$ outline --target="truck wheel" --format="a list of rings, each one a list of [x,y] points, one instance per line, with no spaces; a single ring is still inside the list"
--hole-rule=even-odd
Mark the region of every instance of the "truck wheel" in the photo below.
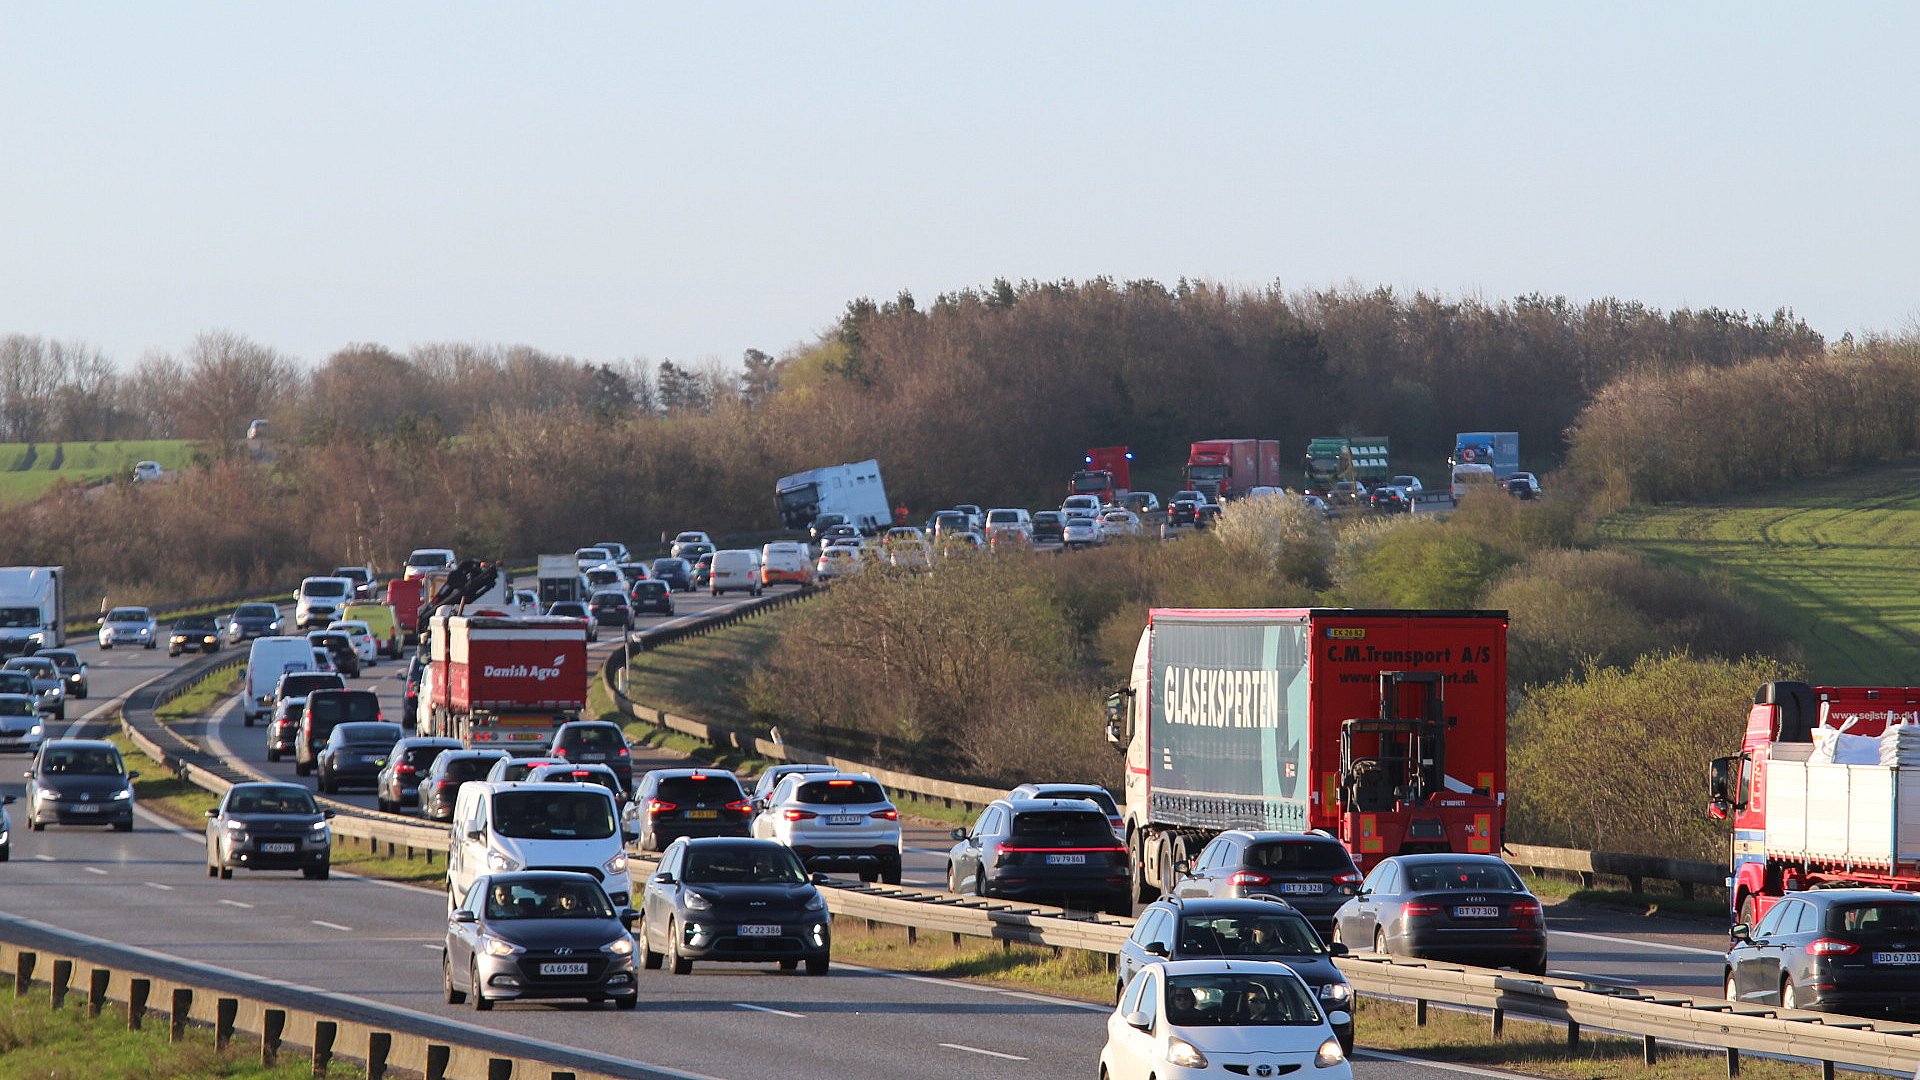
[[[1145,871],[1145,854],[1142,834],[1135,832],[1128,837],[1129,860],[1132,876],[1135,902],[1148,903],[1158,898],[1158,891],[1150,882]]]
[[[1159,888],[1161,895],[1172,896],[1174,891],[1176,880],[1174,865],[1176,857],[1176,842],[1174,837],[1163,836],[1159,839],[1157,850]]]
[[[1750,928],[1754,926],[1757,918],[1757,901],[1754,895],[1750,893],[1741,894],[1737,907],[1738,915],[1737,921],[1746,923]]]

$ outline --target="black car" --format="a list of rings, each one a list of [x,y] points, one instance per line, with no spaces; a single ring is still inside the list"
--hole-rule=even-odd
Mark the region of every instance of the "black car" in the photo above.
[[[563,761],[549,761],[544,764],[529,769],[519,778],[529,783],[570,783],[591,784],[603,787],[613,795],[617,803],[624,803],[629,797],[629,787],[622,784],[611,768],[604,764],[579,764]]]
[[[1770,907],[1757,925],[1734,924],[1724,975],[1728,1000],[1905,1020],[1920,1020],[1920,895],[1880,889],[1833,889],[1787,893]]]
[[[116,746],[103,740],[61,739],[44,741],[26,773],[25,814],[29,831],[41,831],[48,824],[108,825],[121,832],[132,830],[134,801],[132,782],[140,773],[127,770]]]
[[[281,631],[281,613],[274,604],[262,602],[240,604],[227,619],[224,631],[230,644],[236,644],[258,637],[278,635]]]
[[[1295,971],[1315,994],[1325,1010],[1353,1013],[1353,989],[1333,962],[1333,957],[1347,954],[1344,945],[1326,945],[1303,915],[1284,902],[1271,899],[1175,898],[1157,901],[1142,912],[1131,935],[1123,943],[1116,961],[1116,1001],[1134,975],[1146,965],[1167,961],[1218,958],[1282,962]],[[1353,1043],[1352,1020],[1334,1029],[1345,1051],[1351,1054]]]
[[[1504,861],[1492,855],[1432,853],[1396,856],[1381,861],[1369,872],[1357,894],[1345,902],[1335,914],[1334,939],[1351,947],[1370,947],[1376,952],[1498,967],[1513,967],[1530,974],[1544,974],[1547,961],[1547,938],[1541,905]]]
[[[354,722],[337,724],[330,733],[325,747],[318,756],[318,787],[321,793],[334,794],[346,785],[377,787],[380,774],[387,763],[389,750],[403,737],[399,724],[380,722]]]
[[[634,943],[629,932],[635,912],[615,907],[595,877],[561,870],[495,874],[477,879],[462,904],[450,913],[443,951],[443,987],[447,1004],[471,1003],[478,1012],[490,1009],[496,1000],[579,998],[595,1003],[611,999],[617,1008],[632,1009],[638,1000],[637,972],[633,964]]]
[[[66,697],[70,699],[86,699],[89,693],[89,676],[88,667],[75,650],[66,648],[40,649],[35,655],[53,662],[65,682]]]
[[[639,845],[643,850],[660,851],[680,837],[748,837],[751,825],[752,805],[736,776],[727,770],[683,768],[651,770],[641,777],[628,813],[637,820],[628,827],[639,834]]]
[[[1199,524],[1199,508],[1203,499],[1197,491],[1180,491],[1171,496],[1167,506],[1167,519],[1169,524],[1192,526]]]
[[[411,720],[419,715],[418,706],[421,688],[427,663],[426,655],[428,650],[424,648],[417,650],[409,662],[404,684],[401,715],[404,720]]]
[[[548,756],[571,763],[604,764],[613,769],[624,789],[632,788],[633,776],[631,752],[620,725],[605,721],[570,721],[555,729],[548,750]]]
[[[320,754],[327,745],[334,728],[343,723],[381,722],[385,719],[374,691],[337,689],[316,689],[309,693],[294,748],[296,774],[304,776],[311,774],[317,766]],[[397,735],[386,744],[391,746]]]
[[[639,580],[630,587],[629,596],[634,612],[647,612],[670,616],[674,614],[674,606],[670,588],[665,582],[656,580]]]
[[[211,653],[219,651],[221,644],[221,637],[216,618],[212,615],[191,615],[181,617],[173,623],[168,636],[169,656],[177,656],[184,652]]]
[[[589,601],[589,608],[595,625],[618,627],[624,629],[632,626],[632,607],[625,593],[614,591],[601,591],[593,594]]]
[[[691,564],[687,560],[678,558],[660,558],[653,561],[651,568],[653,578],[667,584],[671,590],[683,592],[694,589]]]
[[[853,526],[852,520],[846,515],[841,513],[824,513],[815,517],[808,526],[809,542],[816,547],[823,544],[829,531],[837,526]]]
[[[330,871],[331,836],[326,821],[332,813],[323,813],[306,788],[295,784],[251,782],[232,785],[217,808],[206,811],[206,866],[208,876],[230,880],[236,867],[257,870],[301,870],[307,879],[326,880]]]
[[[948,856],[948,885],[951,892],[1025,899],[1101,909],[1117,915],[1130,915],[1133,901],[1126,847],[1115,835],[1105,812],[1081,799],[1002,799],[989,804],[971,829],[953,829],[954,844]]]
[[[830,923],[825,901],[791,849],[774,841],[742,838],[681,838],[669,846],[643,889],[638,937],[646,969],[668,968],[675,974],[689,974],[695,960],[762,962],[777,961],[783,971],[793,971],[804,962],[807,975],[825,975],[830,967]]]
[[[396,813],[405,806],[418,804],[418,791],[421,781],[428,773],[434,760],[444,751],[464,749],[464,744],[458,739],[416,736],[401,738],[390,747],[376,783],[376,797],[379,810]]]
[[[1322,936],[1331,937],[1335,912],[1357,891],[1363,879],[1344,845],[1329,835],[1310,833],[1264,832],[1233,830],[1217,835],[1182,872],[1173,892],[1178,896],[1255,897],[1272,896],[1285,900],[1308,918]]]
[[[1408,504],[1402,491],[1393,487],[1381,487],[1373,490],[1368,497],[1368,503],[1372,510],[1382,512],[1401,512],[1408,509]]]
[[[509,756],[504,750],[447,750],[438,755],[419,784],[417,799],[421,816],[432,821],[451,821],[460,786],[467,781],[483,780],[496,761]]]
[[[1032,514],[1032,539],[1035,544],[1057,544],[1063,542],[1065,519],[1060,511],[1039,511]]]
[[[315,648],[324,648],[333,661],[337,671],[347,678],[358,678],[361,673],[361,664],[358,652],[349,635],[341,631],[309,631],[307,638]]]

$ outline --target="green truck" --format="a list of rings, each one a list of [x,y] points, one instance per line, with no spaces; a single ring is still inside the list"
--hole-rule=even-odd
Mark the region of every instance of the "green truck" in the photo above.
[[[1353,437],[1320,437],[1310,440],[1303,462],[1304,475],[1308,486],[1323,489],[1338,481],[1358,481],[1371,485],[1388,479],[1392,474],[1389,453],[1389,439],[1384,436],[1357,436]]]

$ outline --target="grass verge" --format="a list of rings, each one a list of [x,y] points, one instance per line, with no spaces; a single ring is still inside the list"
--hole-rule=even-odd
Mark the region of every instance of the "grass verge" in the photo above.
[[[1676,892],[1648,892],[1623,889],[1586,888],[1564,877],[1523,873],[1522,877],[1530,891],[1540,898],[1617,907],[1643,914],[1661,913],[1718,917],[1725,917],[1729,911],[1725,896],[1688,898]]]
[[[1103,1004],[1111,1003],[1114,976],[1107,971],[1105,957],[1078,950],[1063,950],[1056,956],[1051,948],[996,943],[985,939],[962,937],[956,946],[949,935],[922,931],[917,942],[908,942],[905,928],[881,923],[869,928],[865,920],[836,916],[832,928],[834,961],[905,972],[958,979]]]
[[[163,722],[173,722],[200,718],[210,715],[221,700],[237,692],[242,678],[242,670],[228,670],[212,672],[198,680],[180,695],[156,710],[155,717]]]
[[[148,1023],[141,1031],[128,1030],[125,1008],[116,1005],[89,1019],[83,1005],[71,1004],[55,1011],[51,1006],[50,993],[42,987],[24,997],[0,997],[0,1080],[77,1080],[100,1077],[139,1077],[149,1080],[219,1077],[243,1080],[291,1080],[314,1076],[311,1061],[291,1052],[275,1068],[260,1065],[258,1044],[238,1038],[224,1050],[216,1049],[211,1030],[190,1027],[181,1043],[170,1043],[166,1023]],[[329,1078],[364,1077],[364,1069],[333,1063],[325,1074]]]
[[[128,769],[142,774],[134,782],[136,804],[147,808],[192,832],[203,832],[206,824],[206,811],[217,807],[219,800],[217,796],[174,774],[164,766],[139,751],[123,733],[114,733],[108,737],[120,750]]]
[[[757,721],[746,706],[744,690],[752,670],[769,653],[791,621],[795,608],[775,609],[708,634],[675,642],[637,655],[629,666],[629,698],[680,715],[698,717],[706,722],[734,729],[764,731],[764,724]]]

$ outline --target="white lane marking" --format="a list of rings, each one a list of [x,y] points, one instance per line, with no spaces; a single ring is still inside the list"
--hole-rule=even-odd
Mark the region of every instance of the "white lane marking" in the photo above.
[[[421,943],[420,947],[431,951],[440,952],[445,947],[441,944],[425,943]]]
[[[1552,935],[1603,942],[1639,948],[1669,951],[1722,958],[1726,955],[1725,950],[1716,950],[1658,942],[1595,934],[1554,930]]]
[[[1380,1050],[1359,1048],[1354,1056],[1419,1066],[1444,1071],[1484,1077],[1502,1078],[1502,1080],[1533,1080],[1525,1075],[1491,1070],[1402,1055]]]
[[[46,862],[53,862],[57,861],[55,857],[49,854],[39,853],[33,856],[34,860]]]
[[[86,866],[82,868],[87,872],[97,875],[106,876],[108,872],[105,870],[91,866]]]
[[[1586,980],[1595,980],[1624,985],[1634,985],[1634,980],[1618,977],[1568,970],[1555,969],[1549,973],[1568,978]]]
[[[147,887],[163,891],[173,891],[174,886],[156,882],[149,881],[142,883]]]
[[[350,927],[322,920],[309,920],[312,924],[318,926],[342,932],[352,932],[352,928]]]
[[[753,1011],[771,1014],[796,1019],[805,1018],[802,1014],[746,1003],[735,1002],[735,1007]]]
[[[224,898],[219,900],[221,904],[243,909],[251,909],[255,906],[249,903]]]
[[[1010,1061],[1029,1061],[1029,1058],[960,1044],[946,1043],[939,1043],[943,1047]]]

